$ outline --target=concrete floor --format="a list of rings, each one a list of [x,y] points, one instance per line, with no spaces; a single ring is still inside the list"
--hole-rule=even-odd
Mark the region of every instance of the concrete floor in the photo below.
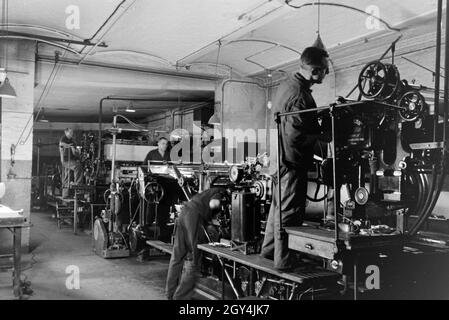
[[[22,265],[25,270],[23,273],[31,283],[31,287],[34,292],[28,299],[34,300],[57,299],[65,300],[88,299],[114,299],[123,300],[132,299],[136,300],[147,299],[165,299],[164,292],[165,281],[168,267],[169,257],[155,257],[143,262],[137,261],[135,257],[107,260],[95,255],[92,250],[92,241],[90,236],[82,232],[75,236],[70,228],[58,229],[51,212],[33,212],[30,217],[33,224],[31,229],[30,254],[23,254]],[[11,281],[11,273],[0,273],[0,299],[13,299]],[[71,290],[66,287],[66,280],[71,275],[66,273],[66,268],[73,265],[79,267],[80,277],[80,288]]]

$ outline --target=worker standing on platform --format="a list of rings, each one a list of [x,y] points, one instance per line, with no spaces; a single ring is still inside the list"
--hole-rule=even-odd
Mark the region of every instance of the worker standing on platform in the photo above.
[[[83,179],[83,169],[81,164],[79,160],[79,153],[76,147],[76,144],[73,138],[73,129],[67,127],[64,131],[64,135],[60,140],[59,145],[60,155],[62,167],[62,184],[63,188],[62,195],[63,198],[67,198],[69,194],[70,172],[74,171],[74,183],[81,186]]]
[[[316,112],[297,114],[282,118],[280,127],[281,133],[280,145],[281,152],[280,157],[281,197],[280,202],[278,196],[279,181],[275,181],[273,192],[273,199],[267,221],[261,256],[270,259],[274,259],[274,267],[279,270],[287,270],[293,268],[295,263],[293,255],[289,253],[287,237],[279,234],[279,202],[282,210],[282,227],[302,225],[305,213],[308,178],[308,169],[312,163],[314,145],[318,141],[330,142],[331,138],[330,133],[322,134]],[[314,84],[320,84],[328,73],[328,54],[324,49],[316,47],[308,47],[303,51],[300,61],[300,70],[280,85],[273,100],[273,105],[281,113],[317,108],[316,104],[312,96],[310,87]]]
[[[173,252],[170,261],[167,278],[166,287],[166,295],[169,300],[183,300],[190,299],[199,275],[198,264],[199,266],[199,254],[197,244],[208,242],[204,231],[206,227],[211,221],[214,216],[221,210],[226,194],[225,188],[211,188],[196,195],[183,207],[176,222],[174,233],[174,241]]]

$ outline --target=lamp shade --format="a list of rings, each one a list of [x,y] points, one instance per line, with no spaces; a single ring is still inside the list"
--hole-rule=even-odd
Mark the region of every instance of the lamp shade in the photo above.
[[[49,121],[45,116],[44,114],[43,114],[38,121],[39,122],[44,123],[48,123]]]
[[[321,49],[327,51],[327,50],[323,42],[319,33],[318,32],[317,39],[315,41],[312,45],[312,47],[316,47]]]
[[[3,98],[16,98],[16,93],[12,86],[11,85],[8,78],[6,77],[5,81],[3,83],[0,87],[0,97]]]
[[[130,106],[128,106],[125,110],[125,112],[130,113],[135,113],[136,111],[132,105]]]
[[[210,119],[209,118],[208,124],[213,125],[220,125],[221,123],[220,119],[216,113],[214,113]]]

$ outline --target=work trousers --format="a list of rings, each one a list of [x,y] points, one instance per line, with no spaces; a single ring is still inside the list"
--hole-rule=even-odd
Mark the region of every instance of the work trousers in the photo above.
[[[83,176],[83,172],[81,163],[79,161],[71,160],[70,161],[66,161],[62,162],[62,179],[63,195],[68,195],[68,191],[70,182],[70,171],[74,171],[74,181],[77,185],[82,183]]]
[[[199,213],[188,210],[184,210],[179,216],[175,223],[173,252],[170,260],[166,284],[166,295],[169,300],[190,300],[194,292],[194,288],[200,274],[199,265],[199,252],[197,245],[199,241],[203,242],[204,238],[201,234],[203,231],[202,221]]]
[[[307,170],[295,169],[290,169],[285,167],[281,167],[281,197],[280,201],[282,210],[282,226],[285,227],[301,225],[304,218],[307,193]],[[288,238],[285,234],[281,239],[279,230],[280,222],[278,202],[279,183],[276,181],[274,185],[272,201],[266,225],[265,234],[261,252],[261,256],[270,259],[274,259],[274,267],[277,269],[288,269],[293,267],[295,262],[294,255],[289,252],[288,245]]]

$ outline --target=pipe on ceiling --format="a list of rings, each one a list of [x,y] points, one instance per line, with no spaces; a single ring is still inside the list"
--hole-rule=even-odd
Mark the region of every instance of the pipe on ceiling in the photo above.
[[[123,15],[125,13],[132,7],[137,0],[132,0],[132,3],[127,7],[124,10],[119,16],[109,27],[101,36],[98,40],[97,43],[101,43],[100,42]],[[126,0],[123,0],[116,8],[109,18],[106,21],[101,27],[100,30],[104,27],[107,23],[115,14],[122,5]],[[95,50],[98,45],[94,45],[96,46],[91,47],[89,51],[78,61],[78,65],[82,63],[93,50]]]
[[[85,40],[91,42],[105,26],[116,13],[121,6],[126,2],[126,0],[122,0],[116,7],[114,10],[102,24],[92,36],[88,39]],[[79,52],[80,55],[84,50],[86,47],[85,45]]]
[[[61,44],[54,42],[46,41],[38,38],[28,37],[18,36],[4,35],[0,35],[0,38],[4,38],[9,39],[9,38],[14,39],[21,39],[35,41],[40,43],[44,43],[50,45],[50,46],[54,46],[77,55],[78,55],[78,52],[75,50]]]
[[[72,39],[76,38],[81,41],[83,41],[83,39],[82,38],[70,33],[57,29],[45,26],[29,24],[12,23],[4,24],[0,24],[1,27],[8,26],[9,28],[13,27],[22,28],[34,29],[43,30],[47,32],[49,32],[61,35]]]
[[[36,39],[44,41],[53,42],[61,42],[75,45],[96,46],[103,47],[107,47],[107,45],[103,43],[92,43],[89,41],[83,41],[66,39],[54,37],[38,35],[31,34],[22,32],[8,31],[0,30],[0,36],[13,36],[31,39]]]
[[[389,30],[394,31],[400,32],[402,30],[401,29],[390,26],[388,22],[379,17],[376,17],[365,11],[361,9],[351,6],[343,4],[334,3],[328,2],[313,2],[305,3],[299,6],[295,6],[290,4],[291,0],[285,0],[285,4],[286,4],[290,7],[296,9],[300,9],[304,7],[317,5],[320,6],[332,6],[339,7],[351,10],[359,13],[369,17],[373,17],[375,18],[385,25]]]
[[[95,62],[84,62],[81,64],[85,66],[107,68],[115,70],[131,71],[168,76],[183,78],[187,78],[191,79],[202,80],[214,81],[222,79],[219,75],[211,75],[195,73],[166,70],[160,69],[148,68],[142,69],[144,68],[131,67],[116,65],[107,64]],[[77,62],[71,59],[60,59],[58,63],[69,65],[78,66]],[[54,63],[54,58],[47,56],[38,56],[37,61],[47,62]]]
[[[201,52],[205,49],[217,43],[217,42],[221,42],[230,36],[244,28],[245,28],[253,24],[263,18],[282,8],[283,8],[283,6],[279,6],[279,7],[273,9],[261,16],[256,19],[253,20],[249,23],[244,26],[237,29],[219,38],[219,39],[212,42],[196,50],[181,58],[177,60],[177,64],[178,64],[182,61],[187,59],[192,56]],[[266,2],[270,2],[273,0],[269,0]]]

